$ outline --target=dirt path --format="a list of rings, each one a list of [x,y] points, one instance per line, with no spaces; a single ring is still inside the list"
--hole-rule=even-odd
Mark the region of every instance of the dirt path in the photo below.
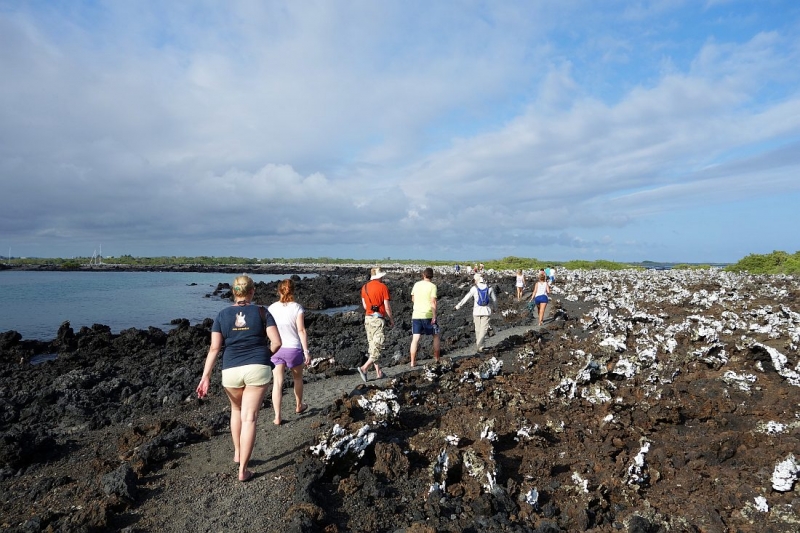
[[[229,434],[221,433],[208,440],[187,447],[155,475],[143,480],[146,496],[143,503],[127,515],[123,515],[120,527],[130,526],[136,530],[175,532],[192,531],[214,531],[240,529],[244,531],[285,531],[284,518],[293,502],[295,482],[295,459],[303,449],[311,445],[320,433],[326,429],[325,412],[332,403],[365,386],[356,372],[308,383],[304,387],[304,399],[311,408],[301,415],[294,415],[292,391],[284,391],[283,405],[286,420],[282,426],[272,425],[272,408],[262,409],[258,425],[258,435],[250,467],[257,475],[247,483],[238,483],[236,466],[232,461],[233,452]],[[486,339],[486,349],[490,354],[493,348],[513,335],[523,335],[539,327],[526,325],[508,328],[496,332]],[[227,400],[218,393],[207,405],[197,410],[193,417],[199,419],[228,411]],[[383,367],[388,379],[409,372],[420,372],[432,359],[421,358],[414,369],[405,364]],[[473,346],[448,352],[444,357],[461,358],[476,355]],[[370,380],[367,386],[382,386],[387,380]],[[429,343],[421,345],[421,354],[430,353]]]

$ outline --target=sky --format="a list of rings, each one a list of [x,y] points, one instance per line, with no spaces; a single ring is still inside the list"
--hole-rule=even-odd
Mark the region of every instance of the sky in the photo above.
[[[800,2],[793,0],[509,0],[463,1],[395,0],[213,1],[111,0],[38,1],[0,0],[0,255],[16,257],[143,256],[233,256],[260,258],[426,259],[484,261],[513,256],[555,261],[590,260],[728,263],[753,253],[800,251]]]

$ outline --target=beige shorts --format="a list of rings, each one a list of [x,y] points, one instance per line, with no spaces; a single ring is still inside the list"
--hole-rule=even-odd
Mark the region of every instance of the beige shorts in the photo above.
[[[250,364],[222,370],[222,385],[226,388],[242,388],[247,385],[252,386],[263,386],[272,381],[272,369],[269,365],[255,364]]]

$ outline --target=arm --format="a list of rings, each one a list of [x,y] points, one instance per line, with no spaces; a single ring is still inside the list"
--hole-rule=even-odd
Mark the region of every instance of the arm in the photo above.
[[[390,301],[388,300],[384,300],[384,305],[386,312],[387,315],[390,321],[390,326],[394,328],[394,321],[391,308]]]
[[[282,343],[280,335],[277,326],[271,325],[266,328],[266,333],[268,338],[270,342],[270,346],[269,346],[271,354],[275,354],[280,348]]]
[[[367,309],[367,305],[364,298],[363,299],[363,295],[361,299],[363,309],[366,311]]]
[[[310,364],[311,359],[309,350],[308,346],[308,342],[307,333],[304,322],[304,313],[300,312],[297,316],[296,320],[296,324],[298,335],[300,339],[304,355],[304,361],[306,365]]]
[[[470,290],[455,307],[455,309],[460,309],[467,301],[472,295],[473,294],[472,287]]]
[[[531,302],[534,300],[538,283],[538,281],[533,285],[532,290],[532,292],[529,302]]]
[[[431,297],[431,304],[433,316],[432,317],[432,323],[435,323],[437,318],[437,298],[435,297]]]
[[[212,332],[211,337],[211,344],[205,363],[202,377],[196,389],[199,398],[204,398],[208,392],[210,384],[210,376],[213,369],[222,346],[223,338],[222,333],[218,332]]]
[[[492,307],[496,307],[497,301],[497,299],[493,288],[490,287],[489,292],[490,297],[492,302]]]

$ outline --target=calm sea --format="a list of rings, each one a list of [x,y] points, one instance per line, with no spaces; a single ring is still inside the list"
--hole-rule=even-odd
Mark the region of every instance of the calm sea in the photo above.
[[[230,305],[229,301],[206,296],[214,291],[219,283],[231,283],[236,275],[228,273],[122,272],[62,272],[0,271],[0,332],[16,330],[27,340],[54,340],[61,323],[68,320],[76,333],[83,326],[101,324],[109,326],[114,334],[131,327],[142,329],[153,326],[166,331],[172,328],[168,323],[175,318],[187,318],[193,325],[207,318],[213,318],[222,307]],[[287,275],[250,275],[254,280],[266,282],[284,279]]]

